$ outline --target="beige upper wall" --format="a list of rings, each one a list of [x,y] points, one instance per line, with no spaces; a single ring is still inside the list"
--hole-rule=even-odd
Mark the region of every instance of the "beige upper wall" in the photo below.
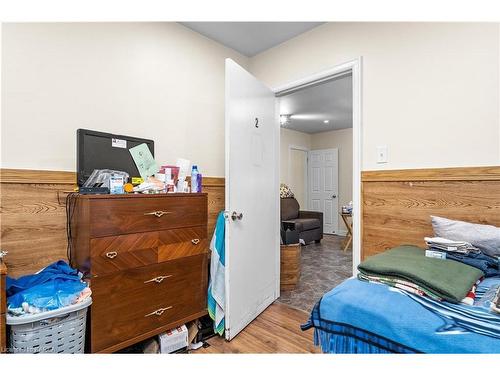
[[[111,23],[31,24],[2,24],[2,91],[1,166],[11,168],[75,170],[75,130],[81,127],[156,139],[156,158],[161,162],[172,162],[177,157],[186,157],[199,164],[204,175],[224,176],[224,58],[231,57],[273,87],[363,55],[363,169],[416,168],[500,164],[499,90],[500,82],[500,29],[498,24],[340,23],[324,25],[250,59],[175,23]],[[389,145],[389,164],[375,164],[376,145]]]
[[[500,164],[499,77],[499,23],[330,23],[325,24],[252,58],[250,62],[250,71],[273,88],[361,56],[363,60],[362,116],[363,126],[363,170],[410,168],[495,165]],[[388,145],[388,164],[376,164],[376,145]]]
[[[338,192],[339,212],[343,204],[346,205],[352,200],[353,180],[353,146],[352,142],[353,138],[353,134],[352,128],[347,129],[337,130],[326,132],[311,134],[311,150],[316,150],[334,148],[338,148],[338,174],[339,188]],[[342,223],[339,229],[345,230]]]
[[[176,23],[24,23],[26,24],[2,24],[2,134],[1,167],[8,168],[63,170],[76,170],[76,128],[84,128],[154,139],[156,158],[160,163],[175,162],[177,157],[184,157],[199,165],[201,172],[207,176],[224,176],[224,59],[229,57],[246,67],[248,63],[247,58]]]
[[[280,128],[280,183],[290,184],[289,171],[289,152],[290,146],[294,146],[310,150],[311,146],[311,135],[309,134],[283,128]]]

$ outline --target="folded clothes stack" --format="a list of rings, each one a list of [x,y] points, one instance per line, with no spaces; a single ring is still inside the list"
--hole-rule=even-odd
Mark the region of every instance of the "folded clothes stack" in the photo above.
[[[418,247],[409,245],[403,245],[368,258],[357,267],[360,272],[358,278],[365,281],[381,283],[423,296],[427,296],[436,300],[443,300],[455,303],[463,302],[467,303],[478,282],[485,275],[480,269],[452,260],[426,257],[424,250]]]
[[[476,253],[480,252],[478,248],[475,247],[471,244],[467,242],[463,241],[454,241],[449,239],[438,237],[425,237],[424,239],[428,247],[434,249],[441,251],[458,253],[463,254]]]
[[[500,276],[500,259],[497,257],[484,254],[481,250],[469,243],[464,241],[455,241],[439,237],[432,237],[434,238],[425,237],[424,239],[429,249],[438,251],[442,253],[444,258],[456,261],[478,268],[484,273],[486,277]]]

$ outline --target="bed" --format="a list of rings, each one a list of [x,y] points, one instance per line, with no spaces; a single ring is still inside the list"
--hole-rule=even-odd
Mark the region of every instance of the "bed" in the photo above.
[[[380,284],[370,283],[351,278],[324,295],[316,304],[307,323],[303,325],[303,329],[314,328],[314,337],[315,345],[319,345],[324,353],[500,353],[500,315],[495,314],[480,306],[471,306],[435,301]],[[478,285],[476,300],[480,299],[488,288],[500,285],[500,278],[487,278]]]
[[[309,321],[303,325],[303,329],[314,329],[314,341],[326,353],[500,353],[500,316],[490,312],[481,307],[439,302],[380,284],[370,283],[351,278],[324,295],[312,310]],[[434,215],[459,220],[500,226],[500,167],[477,167],[366,172],[362,173],[362,259],[402,244],[409,244],[424,247],[423,237],[433,234],[430,217]],[[488,288],[500,285],[500,277],[483,279],[477,290],[476,303]]]

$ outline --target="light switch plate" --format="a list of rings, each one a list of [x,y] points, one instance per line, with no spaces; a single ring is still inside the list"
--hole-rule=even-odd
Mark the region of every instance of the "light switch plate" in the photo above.
[[[388,147],[385,145],[381,146],[377,146],[377,163],[387,163],[388,161]]]

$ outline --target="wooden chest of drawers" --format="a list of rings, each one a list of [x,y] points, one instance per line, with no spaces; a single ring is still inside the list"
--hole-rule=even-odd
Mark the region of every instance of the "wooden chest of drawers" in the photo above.
[[[91,352],[113,352],[174,327],[195,319],[206,314],[206,306],[208,258],[207,219],[208,211],[206,194],[164,194],[160,195],[82,195],[77,197],[71,214],[71,263],[90,278],[93,302],[90,309],[89,340]]]

